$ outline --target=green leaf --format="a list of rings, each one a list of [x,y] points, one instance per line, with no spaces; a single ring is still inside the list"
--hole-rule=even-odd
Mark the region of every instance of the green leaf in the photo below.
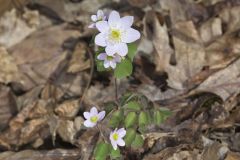
[[[118,150],[114,150],[112,146],[112,149],[110,155],[112,159],[120,158],[121,156],[121,154],[119,148],[116,149]]]
[[[162,112],[163,120],[166,120],[171,114],[172,116],[172,112],[170,110],[166,109],[160,109],[161,114]]]
[[[130,43],[132,44],[128,44],[128,52],[127,56],[129,57],[132,62],[133,60],[137,50],[137,45],[134,43]]]
[[[126,104],[126,108],[132,110],[137,111],[141,110],[141,105],[136,101],[130,101],[130,102]]]
[[[146,126],[144,125],[148,124],[148,117],[146,112],[142,111],[139,115],[139,119],[137,120],[139,120],[138,123],[139,121],[139,126]]]
[[[137,134],[136,134],[135,138],[131,145],[133,148],[139,148],[143,146],[144,142],[144,140],[141,135]]]
[[[127,58],[125,58],[125,59],[121,61],[121,62],[117,64],[116,69],[114,71],[114,75],[115,77],[120,79],[131,75],[133,69],[132,64],[132,62]]]
[[[102,72],[102,71],[106,71],[106,69],[103,64],[103,61],[97,60],[96,61],[97,71]]]
[[[106,102],[108,103],[104,103],[104,109],[106,112],[106,116],[108,114],[113,110],[117,108],[117,105],[113,102]]]
[[[115,128],[117,128],[119,124],[122,120],[124,116],[123,114],[123,110],[121,109],[119,110],[118,110],[114,112],[113,113],[111,116],[111,120],[110,118],[109,123],[110,127]]]
[[[126,117],[124,123],[126,128],[128,128],[134,125],[137,121],[137,114],[134,112],[129,112]]]
[[[163,117],[164,118],[160,111],[159,110],[155,110],[153,117],[154,115],[154,123],[158,125],[162,123],[164,121]]]
[[[130,146],[134,140],[136,135],[136,131],[134,129],[130,128],[131,129],[127,129],[126,133],[126,137],[125,135],[124,139],[126,146]]]
[[[110,147],[108,146],[111,146],[107,143],[101,142],[97,144],[94,151],[94,156],[96,160],[105,160],[107,157],[110,151]]]

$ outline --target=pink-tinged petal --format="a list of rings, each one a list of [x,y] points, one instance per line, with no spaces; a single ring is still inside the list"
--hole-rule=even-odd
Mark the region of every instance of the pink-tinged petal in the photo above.
[[[122,41],[126,43],[131,43],[135,41],[140,38],[140,32],[132,28],[131,28],[127,29],[127,30],[123,37],[122,36]]]
[[[90,28],[95,28],[96,26],[96,24],[94,23],[92,24],[91,24],[87,27]]]
[[[125,146],[125,143],[123,139],[119,138],[117,141],[117,144],[120,146]]]
[[[100,32],[104,32],[108,30],[109,30],[109,26],[107,21],[100,21],[96,23],[96,27]]]
[[[110,64],[109,65],[109,61],[105,60],[104,63],[104,68],[109,68]]]
[[[120,21],[121,21],[121,26],[124,28],[130,28],[132,26],[134,19],[134,17],[132,16],[124,16],[126,17],[122,17]]]
[[[90,111],[90,114],[93,115],[97,115],[98,113],[97,108],[96,107],[92,107]]]
[[[102,33],[98,33],[100,34],[96,35],[95,40],[95,44],[99,45],[100,46],[105,47],[106,46],[106,42],[105,35]]]
[[[124,128],[120,128],[117,132],[119,136],[119,137],[123,138],[126,134],[126,130]]]
[[[105,49],[106,53],[108,56],[112,56],[116,53],[116,49],[114,45],[107,45]]]
[[[119,55],[123,57],[127,55],[128,51],[128,48],[126,43],[119,43],[121,44],[117,44],[116,49],[117,47],[116,51]]]
[[[113,55],[115,56],[114,59],[117,63],[121,62],[121,57],[117,54]]]
[[[99,122],[101,120],[105,117],[105,111],[101,111],[100,113],[98,113]]]
[[[104,12],[102,10],[98,10],[97,12],[97,16],[98,18],[102,18],[104,16]]]
[[[111,141],[112,147],[113,145],[114,150],[117,150],[117,142],[115,141]]]
[[[118,12],[116,11],[112,11],[109,16],[108,22],[110,26],[116,26],[120,21],[120,16]]]
[[[87,127],[93,127],[97,124],[95,123],[93,123],[89,120],[85,120],[84,122],[84,126]]]
[[[92,15],[91,18],[92,21],[96,22],[97,20],[97,16],[96,15]]]
[[[112,68],[115,69],[116,67],[116,62],[112,61],[109,62],[109,63]]]
[[[89,112],[84,112],[83,114],[85,119],[89,119],[90,117],[91,116]]]
[[[107,54],[105,53],[100,53],[97,57],[98,60],[105,60],[107,58]]]

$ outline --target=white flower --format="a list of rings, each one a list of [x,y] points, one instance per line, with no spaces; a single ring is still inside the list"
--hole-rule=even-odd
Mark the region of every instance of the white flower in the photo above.
[[[126,134],[126,130],[123,128],[121,128],[117,130],[118,129],[116,129],[110,133],[110,140],[112,145],[115,151],[117,148],[117,146],[125,146],[125,142],[124,142],[123,138]]]
[[[106,19],[106,17],[103,11],[102,10],[98,10],[97,13],[97,15],[93,15],[92,14],[91,19],[94,23],[92,23],[92,24],[87,27],[89,28],[96,28],[96,22],[101,21],[107,20]]]
[[[95,38],[95,43],[100,46],[105,47],[105,52],[106,50],[107,55],[113,55],[116,53],[123,57],[128,53],[128,48],[126,43],[131,43],[135,41],[140,38],[140,32],[132,28],[131,27],[133,23],[133,16],[127,16],[120,18],[120,16],[118,12],[114,11],[112,11],[109,16],[109,17],[108,21],[100,21],[96,23],[96,27],[100,32]]]
[[[100,53],[97,57],[98,60],[103,60],[104,62],[104,68],[108,68],[110,67],[114,69],[115,69],[117,63],[121,62],[121,56],[117,55],[119,54],[115,54],[111,56],[110,56],[105,53]]]
[[[86,120],[84,122],[84,126],[89,127],[94,127],[97,123],[97,122],[102,120],[105,116],[105,111],[102,111],[98,113],[97,109],[95,108],[97,107],[92,107],[90,111],[91,112],[85,112],[83,113],[84,117]]]

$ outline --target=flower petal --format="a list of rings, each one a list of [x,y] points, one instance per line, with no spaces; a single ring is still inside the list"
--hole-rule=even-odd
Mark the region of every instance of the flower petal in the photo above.
[[[98,113],[99,122],[101,120],[105,117],[105,111],[101,111],[100,113]]]
[[[121,62],[121,57],[117,54],[113,55],[115,56],[114,59],[117,63]]]
[[[132,26],[134,19],[134,17],[132,16],[124,16],[126,17],[122,17],[120,21],[121,22],[121,26],[125,28],[130,28]]]
[[[113,145],[114,150],[117,150],[117,142],[115,141],[111,141],[112,147]]]
[[[110,64],[109,65],[109,61],[105,60],[104,62],[104,66],[105,68],[109,68]]]
[[[105,47],[106,46],[106,42],[105,35],[104,33],[98,33],[100,34],[96,35],[95,39],[95,43],[100,46]]]
[[[108,30],[109,30],[109,26],[107,21],[100,21],[96,23],[96,27],[100,32],[104,32]]]
[[[100,18],[104,17],[104,12],[102,10],[98,10],[97,13],[97,17]]]
[[[115,69],[116,67],[116,62],[114,61],[110,61],[109,63],[112,68]]]
[[[107,55],[112,56],[116,53],[116,49],[114,45],[107,45],[105,49]]]
[[[122,41],[126,43],[131,43],[135,41],[140,38],[140,32],[132,28],[131,28],[127,29],[127,30],[125,34],[122,38]]]
[[[97,124],[95,123],[93,123],[89,120],[85,120],[84,122],[84,126],[89,127],[93,127]]]
[[[120,146],[125,146],[125,143],[123,139],[119,138],[117,141],[117,144]]]
[[[108,22],[110,26],[115,26],[119,23],[120,19],[120,16],[118,12],[116,11],[112,11],[109,16]]]
[[[93,115],[97,115],[98,113],[97,108],[96,107],[92,107],[90,111],[90,114]]]
[[[121,56],[123,57],[127,55],[128,51],[128,48],[126,43],[119,43],[121,44],[117,44],[116,48],[117,48],[115,53],[117,53]]]
[[[105,53],[100,53],[97,57],[98,60],[105,60],[107,56],[107,54]]]
[[[89,119],[90,117],[91,116],[89,112],[84,112],[83,114],[85,119]]]
[[[123,138],[126,134],[126,130],[124,128],[120,128],[117,132],[119,136],[119,137]]]
[[[97,16],[96,15],[92,15],[91,18],[92,21],[96,22],[97,20]]]
[[[93,23],[89,25],[88,28],[95,28],[97,26],[95,25],[97,24]]]

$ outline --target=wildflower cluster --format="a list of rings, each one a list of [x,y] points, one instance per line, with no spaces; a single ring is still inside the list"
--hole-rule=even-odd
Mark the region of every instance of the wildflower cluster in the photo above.
[[[94,156],[96,160],[104,160],[110,158],[112,159],[121,158],[121,152],[119,147],[125,147],[137,148],[142,147],[144,143],[144,139],[142,135],[145,131],[147,125],[160,125],[171,113],[167,110],[156,109],[148,100],[145,96],[136,94],[126,94],[118,99],[118,95],[115,102],[114,102],[104,106],[106,111],[98,111],[96,107],[92,107],[89,112],[84,112],[83,114],[85,119],[84,126],[89,128],[97,126],[100,132],[101,121],[105,120],[104,124],[107,129],[108,135],[104,134],[100,134],[102,138],[96,145],[94,151]],[[112,11],[108,16],[101,10],[99,10],[96,15],[92,15],[90,19],[94,22],[88,27],[97,29],[99,32],[95,37],[94,41],[99,49],[96,54],[96,63],[98,71],[114,70],[114,76],[117,78],[122,78],[131,75],[132,71],[132,62],[137,49],[133,42],[140,38],[140,32],[132,28],[134,19],[133,16],[129,16],[121,17],[117,11]]]
[[[103,11],[99,10],[96,15],[92,15],[91,19],[93,20],[93,24],[92,24],[88,27],[93,28],[95,28],[100,32],[96,35],[95,40],[95,44],[99,46],[101,48],[98,55],[97,56],[97,61],[100,61],[99,66],[103,65],[104,69],[114,69],[118,66],[116,65],[121,63],[126,64],[126,60],[127,61],[131,62],[130,58],[131,56],[129,52],[129,44],[139,39],[140,37],[140,32],[135,29],[131,28],[134,21],[134,17],[132,16],[126,16],[121,18],[118,12],[116,11],[112,11],[109,15],[109,16],[104,15]],[[130,75],[131,69],[130,69],[126,75]]]

